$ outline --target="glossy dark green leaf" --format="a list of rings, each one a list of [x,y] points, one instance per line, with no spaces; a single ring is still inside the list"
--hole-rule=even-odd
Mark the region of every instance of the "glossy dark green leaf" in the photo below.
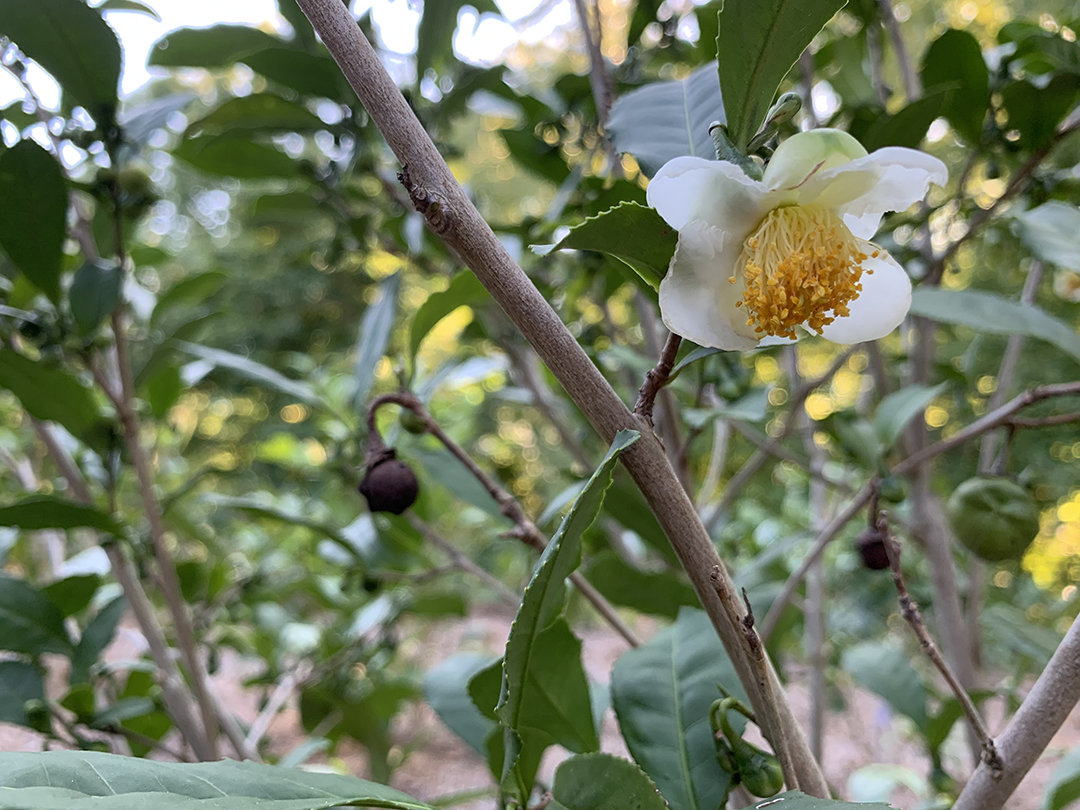
[[[51,583],[43,588],[45,594],[61,611],[66,617],[79,613],[87,607],[95,594],[101,583],[100,577],[95,574],[86,574],[67,577]]]
[[[54,158],[34,141],[26,139],[0,154],[0,246],[28,280],[55,302],[59,301],[68,198],[68,191],[60,166]]]
[[[640,492],[624,474],[617,475],[604,504],[604,512],[617,521],[625,528],[635,532],[648,546],[659,554],[669,565],[678,567],[680,563],[665,533]]]
[[[1016,130],[1019,136],[1016,142],[1021,148],[1033,150],[1043,147],[1054,137],[1059,123],[1075,105],[1080,95],[1080,76],[1073,74],[1059,74],[1054,76],[1046,86],[1038,86],[1026,80],[1013,81],[1001,90],[1001,96],[1008,119],[1008,128]]]
[[[558,145],[550,145],[537,136],[531,128],[499,130],[498,134],[502,137],[512,157],[522,166],[540,177],[557,184],[562,184],[572,172],[560,154]]]
[[[705,612],[684,607],[674,625],[658,633],[648,643],[624,653],[613,666],[611,684],[612,703],[624,739],[636,762],[655,782],[673,810],[713,810],[723,804],[731,779],[717,761],[708,714],[712,702],[722,697],[717,688],[717,682],[736,695],[742,694],[738,679]]]
[[[458,653],[429,670],[424,680],[424,694],[427,702],[446,726],[450,728],[481,756],[486,756],[486,740],[496,728],[496,723],[481,713],[472,700],[468,690],[469,682],[476,674],[492,665],[496,661],[489,656],[472,653]]]
[[[231,98],[203,117],[189,124],[184,137],[193,137],[201,135],[214,135],[233,130],[259,130],[269,132],[309,132],[327,128],[326,124],[303,106],[271,93],[257,93],[246,96]]]
[[[428,68],[441,69],[452,55],[452,40],[457,27],[459,12],[464,6],[470,6],[481,13],[488,12],[499,13],[499,9],[492,0],[425,0],[417,33],[417,76],[422,77]]]
[[[42,753],[0,752],[0,805],[34,810],[135,810],[151,807],[185,810],[322,810],[345,805],[398,810],[431,810],[428,806],[394,789],[353,777],[302,771],[228,759],[207,763],[170,763],[117,755],[79,751],[54,751]]]
[[[72,656],[72,665],[69,682],[73,684],[89,682],[90,671],[115,636],[117,627],[127,608],[128,603],[125,597],[121,596],[114,599],[104,606],[87,625],[82,634]]]
[[[193,167],[209,174],[247,179],[268,178],[295,178],[298,174],[298,166],[296,161],[276,148],[249,140],[238,133],[227,134],[184,139],[173,151],[173,155],[181,159]]]
[[[653,176],[667,161],[680,156],[696,156],[708,159],[716,158],[715,148],[708,129],[711,123],[726,120],[715,63],[710,63],[699,68],[682,80],[655,82],[622,94],[612,107],[607,130],[617,151],[632,155],[647,176]]]
[[[43,653],[70,654],[72,648],[70,638],[64,626],[64,615],[57,606],[52,603],[44,593],[26,581],[6,574],[0,574],[0,650],[37,656]]]
[[[76,272],[69,291],[69,304],[73,315],[81,333],[85,335],[94,331],[113,311],[120,302],[122,297],[123,277],[121,270],[116,265],[99,261],[92,261],[85,264]]]
[[[561,618],[566,592],[565,580],[580,564],[582,535],[598,515],[619,455],[639,438],[638,432],[624,430],[617,434],[608,452],[577,498],[541,557],[525,593],[509,635],[504,661],[502,689],[497,714],[507,733],[503,774],[503,789],[511,788],[507,781],[523,745],[522,733],[528,728],[549,735],[553,741],[576,753],[597,750],[600,742],[592,718],[589,688],[580,660],[580,642]]]
[[[0,661],[0,721],[20,725],[28,725],[29,721],[24,706],[28,700],[45,701],[43,673],[39,666],[21,661]],[[0,800],[3,800],[3,788],[0,786]]]
[[[355,96],[345,82],[340,70],[330,56],[324,53],[315,54],[284,47],[273,47],[251,53],[240,58],[242,62],[271,81],[293,90],[303,95],[327,98],[347,103],[351,101],[355,103]]]
[[[313,407],[324,409],[328,407],[308,384],[301,381],[290,379],[270,367],[233,353],[222,350],[180,341],[176,344],[182,351],[212,363],[218,367],[230,370],[258,384],[285,394]]]
[[[34,361],[7,348],[0,350],[0,387],[10,390],[32,416],[45,421],[53,421],[62,425],[75,436],[80,437],[89,432],[99,421],[97,405],[92,393],[77,379],[61,368],[42,361]]]
[[[1020,237],[1027,249],[1040,259],[1074,271],[1080,271],[1080,207],[1058,200],[1050,200],[1037,207],[1015,215]]]
[[[928,694],[925,686],[902,649],[886,641],[870,641],[848,647],[842,654],[842,668],[847,672],[863,687],[879,695],[898,712],[908,717],[921,729],[925,728],[929,719],[927,707]]]
[[[557,769],[552,790],[553,801],[550,806],[555,810],[667,810],[668,805],[658,791],[656,786],[643,771],[631,762],[608,754],[594,753],[572,757],[564,762]]]
[[[220,68],[228,66],[250,54],[268,48],[284,45],[283,41],[253,27],[234,25],[218,25],[207,28],[184,28],[173,31],[154,44],[148,58],[148,64],[152,66]]]
[[[613,604],[632,608],[647,614],[663,616],[674,619],[682,606],[696,606],[700,603],[693,588],[671,571],[647,572],[631,567],[612,551],[607,550],[594,557],[589,563],[585,571],[586,578]]]
[[[431,294],[416,312],[411,326],[410,339],[410,354],[415,356],[424,338],[442,319],[461,306],[473,306],[490,300],[490,295],[472,272],[466,269],[456,275],[445,290]]]
[[[910,421],[922,413],[931,402],[948,388],[947,382],[932,387],[914,384],[906,386],[900,390],[886,396],[879,404],[874,415],[873,424],[882,446],[886,450],[892,447]]]
[[[366,308],[360,321],[354,370],[355,384],[354,403],[360,413],[366,412],[368,394],[373,386],[376,367],[386,352],[393,326],[398,304],[398,297],[403,273],[398,272],[381,281],[378,300]]]
[[[764,121],[781,81],[814,37],[845,4],[847,0],[725,0],[719,19],[717,50],[719,77],[731,140],[737,148],[744,148]]]
[[[666,274],[678,242],[678,233],[665,222],[654,209],[632,202],[625,202],[573,227],[568,235],[555,245],[554,250],[567,249],[591,250],[615,256],[636,271],[655,290]]]
[[[105,123],[115,111],[122,58],[120,45],[114,32],[98,12],[79,0],[5,0],[0,5],[0,36],[9,37],[22,52],[45,68],[57,81],[73,102],[83,106],[100,123]]]
[[[913,148],[919,148],[931,124],[948,107],[951,96],[960,91],[955,84],[930,92],[892,115],[881,115],[862,138],[863,146],[869,151],[895,146]]]
[[[943,113],[954,128],[971,144],[978,144],[982,134],[983,122],[990,103],[989,74],[978,40],[969,32],[956,29],[946,31],[931,44],[925,56],[921,71],[921,77],[924,87],[929,90],[944,85],[959,85],[956,91],[950,94]]]
[[[946,323],[964,326],[980,332],[1010,335],[1014,334],[1040,338],[1056,346],[1080,362],[1080,335],[1072,327],[1036,306],[1008,300],[993,293],[976,290],[954,290],[919,288],[913,295],[911,313]]]
[[[172,406],[177,400],[184,389],[183,381],[179,370],[175,365],[163,364],[153,374],[148,376],[144,382],[143,387],[153,415],[159,419],[164,419]]]
[[[222,288],[227,280],[226,273],[215,270],[197,274],[187,277],[177,282],[159,297],[151,316],[151,324],[157,324],[162,316],[176,307],[184,307],[202,304]]]
[[[124,531],[118,522],[109,515],[93,507],[72,501],[53,495],[31,495],[6,506],[0,507],[0,526],[14,526],[26,530],[91,528],[118,536]]]

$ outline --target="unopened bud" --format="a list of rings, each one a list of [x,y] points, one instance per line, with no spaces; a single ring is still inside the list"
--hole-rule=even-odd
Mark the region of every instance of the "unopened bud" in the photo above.
[[[856,539],[856,547],[866,568],[872,570],[882,570],[890,567],[890,563],[886,548],[884,536],[875,528],[868,528]]]

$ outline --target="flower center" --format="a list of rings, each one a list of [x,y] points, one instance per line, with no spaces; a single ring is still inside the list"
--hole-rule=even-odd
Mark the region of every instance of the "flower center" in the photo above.
[[[773,209],[747,239],[730,281],[735,284],[741,271],[745,284],[743,298],[736,306],[745,306],[749,325],[759,334],[795,339],[794,327],[803,324],[817,332],[839,317],[849,315],[848,304],[861,293],[862,262],[869,256],[860,247],[866,244],[855,238],[839,216],[831,210],[814,206],[789,206]],[[876,257],[880,254],[875,248],[869,257]]]

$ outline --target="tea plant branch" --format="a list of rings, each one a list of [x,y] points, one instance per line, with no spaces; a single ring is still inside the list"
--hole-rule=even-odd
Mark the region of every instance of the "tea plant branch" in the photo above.
[[[207,674],[200,658],[189,611],[181,591],[179,579],[165,539],[166,530],[162,513],[154,488],[153,470],[141,440],[141,423],[134,407],[134,384],[128,352],[123,315],[118,307],[111,317],[121,390],[116,391],[99,370],[95,370],[95,378],[112,402],[120,418],[129,455],[134,466],[140,495],[150,529],[151,544],[158,567],[160,586],[175,629],[179,648],[188,670],[209,745],[210,759],[217,759],[218,718],[207,681]]]
[[[545,536],[525,513],[519,502],[515,498],[478,466],[468,453],[450,437],[446,434],[417,397],[407,392],[397,392],[378,396],[369,404],[367,416],[369,442],[375,441],[374,447],[381,443],[376,424],[376,416],[379,408],[387,404],[395,404],[409,410],[421,420],[426,431],[434,437],[466,467],[499,506],[502,514],[514,522],[515,527],[507,534],[520,540],[532,548],[542,552],[548,543]],[[569,576],[572,583],[610,625],[632,646],[639,646],[641,642],[618,614],[614,607],[577,571]]]
[[[900,564],[901,546],[891,531],[885,513],[879,512],[875,519],[877,529],[882,536],[903,617],[911,627],[928,657],[943,676],[959,703],[970,725],[982,748],[982,760],[994,771],[1000,774],[1004,767],[1002,759],[977,708],[951,666],[947,663],[928,632],[922,620],[918,605],[911,597],[907,590]]]
[[[731,619],[740,625],[747,656],[753,669],[758,687],[767,696],[772,696],[773,684],[767,657],[762,642],[755,629],[753,612],[744,588],[742,594],[744,609],[741,613],[731,590],[723,587],[721,570],[718,565],[711,573],[717,595]],[[765,700],[763,710],[755,710],[755,719],[778,759],[787,785],[789,789],[800,789],[799,775],[792,761],[782,721],[775,709],[776,700]]]
[[[442,537],[429,525],[411,512],[407,516],[409,523],[422,534],[426,541],[438,548],[449,557],[453,568],[471,574],[496,591],[503,600],[515,606],[521,601],[521,595],[515,592],[485,569],[480,566]]]
[[[997,749],[1004,763],[1003,769],[998,773],[986,762],[981,762],[953,805],[953,810],[1000,810],[1048,745],[1080,699],[1080,621],[1074,621],[1064,638],[1016,713],[996,740]]]
[[[643,336],[645,348],[648,355],[660,358],[657,366],[649,374],[656,372],[672,344],[675,340],[668,369],[663,372],[663,378],[648,405],[647,423],[654,425],[652,408],[656,398],[660,398],[660,411],[653,430],[664,446],[668,459],[685,490],[690,491],[690,479],[688,461],[683,450],[677,402],[672,391],[666,387],[670,381],[670,373],[682,338],[667,331],[658,318],[653,304],[638,289],[635,293],[635,303]],[[661,346],[659,338],[662,333],[666,342]],[[638,404],[642,403],[640,390]],[[635,405],[635,414],[641,416]],[[628,369],[628,373],[632,380],[633,374]]]
[[[113,572],[129,604],[160,674],[163,699],[170,716],[185,740],[200,760],[209,760],[210,750],[204,731],[196,721],[192,709],[193,699],[180,674],[152,605],[120,544],[111,538],[99,537],[99,545],[105,550]],[[35,420],[34,427],[50,455],[68,482],[75,500],[92,506],[90,489],[83,475],[67,452],[56,439],[48,425]]]
[[[891,0],[877,0],[884,27],[889,37],[904,85],[906,100],[909,104],[921,95],[919,78],[915,71],[903,38],[899,23],[893,10]]]
[[[655,367],[647,372],[646,377],[639,390],[638,397],[634,407],[634,413],[644,419],[650,426],[653,422],[653,413],[656,396],[664,386],[668,384],[678,351],[682,341],[681,336],[670,332]]]
[[[297,0],[403,166],[402,178],[415,208],[421,212],[452,253],[470,268],[531,344],[603,440],[609,444],[620,429],[636,429],[643,436],[619,458],[644,495],[679,558],[713,624],[756,710],[761,711],[764,702],[774,698],[805,792],[823,798],[829,793],[827,784],[770,666],[769,671],[775,697],[762,693],[747,658],[738,625],[733,623],[717,597],[710,573],[721,561],[691,502],[666,457],[663,448],[641,420],[635,418],[541,294],[503,246],[462,189],[345,6],[337,0]],[[734,593],[734,584],[725,570],[721,569],[720,586]]]

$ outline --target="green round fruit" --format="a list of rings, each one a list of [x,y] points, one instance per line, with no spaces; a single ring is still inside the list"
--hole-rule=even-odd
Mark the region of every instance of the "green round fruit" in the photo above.
[[[424,434],[427,430],[426,422],[414,412],[408,409],[402,409],[399,417],[399,421],[403,429],[412,434],[417,435]]]
[[[1039,532],[1039,512],[1032,498],[1024,488],[1009,479],[976,477],[966,481],[957,488],[950,498],[947,507],[948,520],[955,535],[972,553],[987,561],[994,562],[1020,559]]]

